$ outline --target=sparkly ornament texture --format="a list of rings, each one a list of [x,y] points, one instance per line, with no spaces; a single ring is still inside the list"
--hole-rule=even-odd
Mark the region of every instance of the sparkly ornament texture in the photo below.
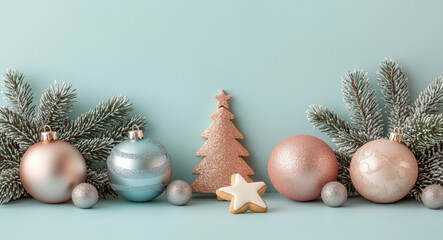
[[[73,188],[77,185],[86,181],[86,163],[81,153],[72,145],[64,141],[57,140],[57,132],[50,131],[41,133],[41,141],[31,146],[25,153],[20,163],[20,178],[23,185],[27,192],[36,199],[42,202],[49,203],[59,203],[64,202],[70,199]]]
[[[398,201],[408,194],[415,184],[418,174],[418,169],[417,160],[409,149],[401,143],[401,138],[393,140],[383,139],[375,140],[367,143],[357,150],[352,159],[350,165],[350,175],[353,185],[360,194],[367,199],[377,203],[390,203]]]
[[[88,183],[82,183],[78,185],[77,185],[72,192],[72,200],[75,206],[76,206],[83,209],[91,208],[92,207],[97,203],[98,199],[98,193],[96,188],[92,185]]]
[[[166,196],[168,201],[173,204],[178,206],[182,206],[185,205],[191,200],[192,196],[192,190],[190,185],[186,182],[182,180],[177,180],[173,181],[167,186],[166,191]]]
[[[209,127],[202,133],[202,138],[208,139],[196,153],[196,157],[205,157],[193,171],[192,174],[199,175],[195,181],[191,185],[193,192],[200,193],[215,193],[220,187],[229,186],[232,174],[240,173],[247,182],[253,182],[249,175],[254,175],[254,172],[241,157],[249,157],[249,152],[236,140],[243,139],[243,136],[231,121],[235,116],[229,110],[229,105],[228,100],[233,97],[227,94],[222,90],[220,95],[214,97],[218,102],[218,110],[210,116],[213,121]]]
[[[348,196],[346,187],[342,184],[338,182],[328,182],[323,188],[321,192],[321,198],[323,202],[327,205],[331,207],[339,207],[343,205],[347,199]]]
[[[315,137],[307,135],[297,135],[288,138],[279,143],[272,152],[268,164],[268,171],[271,182],[281,194],[290,199],[297,201],[310,201],[320,197],[321,191],[325,184],[332,181],[336,181],[338,174],[338,165],[337,160],[333,151],[325,142]]]
[[[431,209],[439,209],[443,207],[443,186],[437,184],[433,184],[426,187],[425,188],[422,192],[422,201],[425,206]]]
[[[121,196],[128,200],[138,202],[149,201],[160,195],[165,189],[171,178],[172,171],[171,166],[172,166],[170,157],[164,146],[154,139],[148,138],[143,138],[143,133],[139,130],[133,131],[128,133],[130,139],[124,141],[114,147],[107,161],[108,171],[108,175],[111,187]]]

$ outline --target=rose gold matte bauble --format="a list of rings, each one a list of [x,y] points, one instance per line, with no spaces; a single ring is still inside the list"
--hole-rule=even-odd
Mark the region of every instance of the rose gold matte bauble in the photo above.
[[[285,139],[276,146],[271,154],[268,164],[268,170],[269,176],[273,185],[281,194],[290,199],[297,201],[309,201],[318,198],[321,194],[321,190],[325,184],[332,181],[336,181],[338,174],[338,165],[336,157],[333,151],[325,142],[318,138],[307,135],[297,135]]]
[[[60,203],[70,199],[73,188],[86,180],[86,164],[82,155],[75,147],[68,143],[60,140],[45,140],[32,145],[25,153],[20,164],[20,176],[22,184],[28,193],[37,200],[47,203]]]
[[[410,150],[399,141],[382,139],[369,142],[362,146],[353,156],[350,166],[350,175],[353,185],[360,194],[367,199],[377,203],[391,203],[400,200],[408,194],[415,184],[418,174],[418,168],[416,159]]]

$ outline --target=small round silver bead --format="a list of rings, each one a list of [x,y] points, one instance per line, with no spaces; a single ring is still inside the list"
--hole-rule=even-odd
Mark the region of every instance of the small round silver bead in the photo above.
[[[79,207],[84,209],[93,207],[97,202],[99,197],[96,188],[92,185],[88,183],[81,183],[74,188],[72,192],[72,200],[75,206]]]
[[[191,199],[192,197],[192,193],[191,186],[186,182],[182,180],[175,180],[168,185],[166,189],[166,196],[168,201],[173,204],[178,206],[182,206],[187,204]]]
[[[425,188],[422,192],[421,198],[424,205],[429,208],[434,209],[438,209],[443,207],[443,186],[437,184],[433,184],[426,187]]]
[[[347,191],[344,185],[338,182],[328,182],[322,189],[321,194],[321,198],[323,202],[327,205],[331,207],[338,207],[342,206],[345,201],[346,201],[348,196]]]

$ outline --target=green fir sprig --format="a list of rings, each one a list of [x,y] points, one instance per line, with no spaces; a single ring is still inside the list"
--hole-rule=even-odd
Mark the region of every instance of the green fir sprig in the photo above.
[[[414,102],[410,104],[410,91],[408,85],[408,78],[402,68],[392,60],[385,59],[381,63],[378,72],[378,85],[381,91],[388,122],[388,131],[392,132],[395,127],[400,127],[404,134],[404,143],[414,154],[417,160],[419,168],[419,175],[415,186],[409,194],[420,201],[422,189],[431,184],[438,184],[443,185],[443,114],[439,113],[443,104],[443,77],[439,77],[424,90]],[[329,136],[337,148],[336,154],[339,166],[339,172],[338,181],[345,185],[350,195],[358,194],[352,184],[349,175],[349,165],[353,155],[359,147],[372,140],[383,138],[384,127],[382,119],[382,111],[376,100],[376,93],[366,74],[361,70],[355,70],[352,72],[348,72],[342,82],[342,91],[346,105],[351,117],[351,124],[344,120],[333,111],[318,105],[311,105],[307,112],[307,118],[315,127]]]
[[[73,144],[82,154],[88,166],[87,181],[95,186],[101,198],[117,197],[116,193],[110,187],[106,171],[106,159],[113,147],[125,139],[127,131],[135,124],[142,128],[146,128],[145,118],[137,115],[131,117],[132,107],[129,99],[123,96],[116,96],[99,104],[94,108],[75,119],[70,119],[68,114],[72,111],[77,95],[71,84],[55,82],[49,89],[43,92],[38,109],[33,104],[32,88],[25,78],[23,74],[18,71],[8,70],[3,77],[3,94],[8,106],[0,107],[0,204],[26,196],[27,194],[20,181],[19,168],[20,161],[25,151],[40,139],[40,134],[44,125],[49,125],[55,130],[59,132],[59,138]]]

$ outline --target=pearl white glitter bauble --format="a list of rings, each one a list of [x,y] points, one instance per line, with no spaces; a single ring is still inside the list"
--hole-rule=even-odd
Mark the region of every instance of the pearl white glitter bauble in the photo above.
[[[85,209],[93,207],[97,202],[99,197],[96,188],[92,185],[88,183],[82,183],[78,185],[77,185],[72,192],[72,200],[75,206]]]
[[[347,191],[344,185],[338,182],[328,182],[322,189],[321,194],[321,198],[323,202],[327,205],[331,207],[338,207],[342,206],[347,199],[348,196]]]
[[[186,182],[182,180],[176,180],[172,182],[171,182],[166,189],[166,196],[168,201],[173,204],[178,206],[182,206],[185,205],[191,200],[192,194],[191,186]]]
[[[422,192],[421,199],[424,205],[429,208],[434,209],[438,209],[443,207],[443,186],[437,184],[433,184],[426,187],[425,188]]]
[[[41,141],[31,146],[24,154],[20,163],[20,178],[23,185],[27,192],[33,197],[41,202],[50,203],[59,203],[64,202],[70,199],[73,188],[80,183],[85,181],[87,172],[85,160],[80,152],[72,145],[65,141],[57,140],[57,133],[51,130],[50,131],[41,133]]]
[[[138,202],[148,201],[152,200],[158,196],[163,192],[170,181],[172,172],[171,165],[171,160],[164,146],[154,139],[149,138],[143,139],[143,133],[139,130],[128,131],[130,139],[126,140],[115,146],[107,160],[108,174],[110,185],[116,192],[124,198],[131,201]]]
[[[398,201],[407,195],[416,183],[418,172],[418,168],[416,159],[410,150],[405,146],[399,142],[385,139],[380,139],[369,142],[362,146],[354,155],[350,164],[350,175],[353,185],[360,194],[367,199],[379,203],[390,203]]]

